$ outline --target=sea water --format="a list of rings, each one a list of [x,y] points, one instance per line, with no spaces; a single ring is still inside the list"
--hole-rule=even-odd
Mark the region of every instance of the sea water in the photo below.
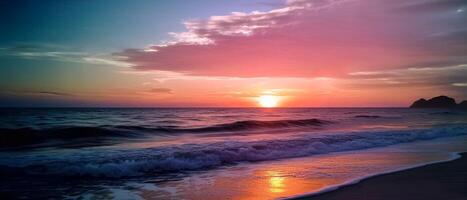
[[[342,185],[352,183],[366,177],[421,165],[454,159],[467,147],[467,113],[462,111],[437,109],[371,108],[278,108],[274,109],[246,108],[62,108],[58,109],[1,109],[0,132],[0,192],[4,197],[91,199],[97,198],[110,199],[265,199],[287,198],[334,189]]]

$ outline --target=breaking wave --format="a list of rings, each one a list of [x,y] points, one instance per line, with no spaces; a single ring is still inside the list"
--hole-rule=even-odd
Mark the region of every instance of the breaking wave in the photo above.
[[[192,133],[232,132],[265,129],[304,127],[320,126],[331,122],[317,119],[301,119],[297,120],[255,121],[257,120],[242,121],[197,128],[185,128],[173,126],[146,127],[142,126],[128,126],[128,125],[92,127],[63,127],[44,129],[21,128],[19,129],[0,129],[0,148],[17,147],[42,144],[40,147],[47,146],[45,143],[53,141],[53,146],[57,147],[61,144],[65,145],[69,144],[80,145],[79,142],[89,145],[96,144],[100,144],[111,139],[137,138],[157,134]]]
[[[257,121],[255,120],[241,121],[225,124],[216,125],[208,127],[191,129],[179,129],[175,131],[198,132],[214,132],[237,131],[262,129],[286,128],[299,127],[321,126],[321,125],[330,123],[332,122],[316,119],[303,119],[299,120],[288,120],[266,121]]]
[[[116,152],[96,154],[85,156],[71,156],[65,159],[49,161],[38,161],[15,167],[0,166],[0,174],[7,174],[14,171],[15,174],[40,175],[74,176],[95,178],[99,177],[104,178],[133,177],[148,175],[156,175],[194,170],[203,170],[245,162],[252,162],[309,156],[334,152],[364,149],[425,140],[429,140],[437,138],[467,135],[467,125],[456,125],[424,129],[388,131],[354,132],[315,136],[311,134],[298,136],[286,139],[281,139],[243,142],[237,141],[228,141],[205,144],[188,144],[144,149],[120,150]]]

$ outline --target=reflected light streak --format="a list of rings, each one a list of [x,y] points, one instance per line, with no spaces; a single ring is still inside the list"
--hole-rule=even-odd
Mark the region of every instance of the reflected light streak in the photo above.
[[[278,172],[272,171],[268,171],[269,181],[269,188],[270,192],[275,193],[280,193],[284,192],[286,186],[284,182],[285,178],[286,177],[281,176]]]

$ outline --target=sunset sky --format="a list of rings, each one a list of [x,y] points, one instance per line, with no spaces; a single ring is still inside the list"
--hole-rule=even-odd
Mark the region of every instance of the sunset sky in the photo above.
[[[414,100],[443,94],[462,100],[467,99],[467,0],[234,0],[157,0],[151,1],[105,0],[91,1],[57,0],[27,1],[0,1],[0,106],[154,106],[159,107],[210,106],[247,107],[260,105],[261,96],[272,96],[278,100],[278,106],[293,107],[406,106]]]

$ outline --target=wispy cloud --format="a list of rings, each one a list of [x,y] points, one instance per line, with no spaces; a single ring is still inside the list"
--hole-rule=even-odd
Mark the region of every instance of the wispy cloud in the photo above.
[[[64,62],[89,63],[89,64],[106,65],[122,67],[132,67],[132,64],[124,61],[125,58],[121,56],[105,54],[93,54],[68,47],[67,46],[51,44],[31,43],[20,43],[12,46],[4,47],[0,48],[0,54],[19,57],[25,59],[37,59],[50,60]]]
[[[464,82],[467,78],[467,65],[453,65],[455,66],[441,67],[423,67],[417,68],[397,69],[378,71],[359,72],[351,73],[344,83],[340,87],[347,88],[363,89],[368,88],[382,89],[385,88],[441,88],[444,90],[462,92],[462,89],[456,87],[467,86]]]
[[[153,88],[148,91],[148,92],[152,93],[161,94],[172,94],[173,92],[173,90],[168,88]]]
[[[150,70],[170,71],[192,76],[268,77],[314,77],[319,76],[340,77],[353,72],[390,69],[401,69],[416,66],[443,66],[467,63],[467,33],[463,29],[467,14],[456,11],[466,5],[465,1],[432,1],[418,0],[409,2],[401,0],[376,0],[372,1],[338,0],[292,0],[286,2],[282,7],[265,12],[256,11],[249,13],[234,12],[228,15],[214,16],[204,20],[191,20],[184,22],[187,31],[179,33],[170,33],[172,40],[140,49],[129,49],[117,54],[125,57],[127,62],[134,64],[133,68],[141,71]],[[414,6],[424,8],[423,12],[413,9]],[[430,18],[430,23],[425,22]]]
[[[303,95],[305,92],[305,90],[301,89],[276,88],[278,89],[267,89],[260,91],[233,91],[225,92],[215,95],[221,95],[231,97],[250,98],[254,98],[258,97],[262,95],[271,95],[283,97],[294,97],[299,95]]]
[[[48,95],[61,96],[73,96],[72,94],[60,92],[48,91],[38,91],[40,92],[35,92],[33,93],[42,94]]]
[[[4,93],[6,93],[18,95],[29,95],[52,96],[56,96],[67,97],[76,96],[70,93],[54,91],[49,91],[43,90],[39,91],[31,90],[21,90],[19,91],[4,91]]]

